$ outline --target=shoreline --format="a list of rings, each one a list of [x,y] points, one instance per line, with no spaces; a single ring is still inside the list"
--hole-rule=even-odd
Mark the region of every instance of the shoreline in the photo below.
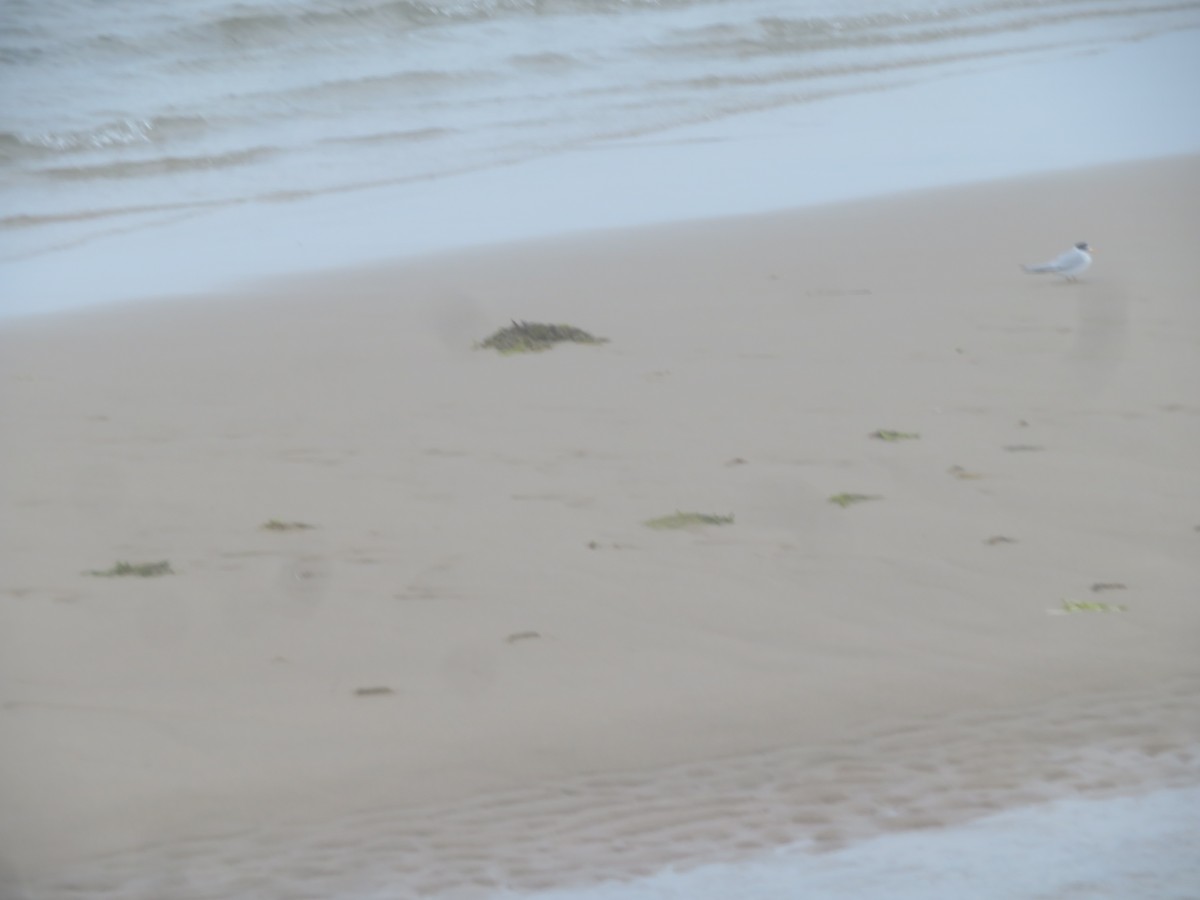
[[[818,201],[784,208],[696,216],[649,223],[587,227],[551,234],[497,240],[424,252],[411,257],[383,258],[304,271],[257,276],[216,290],[117,298],[95,303],[44,310],[0,313],[0,327],[45,321],[55,322],[67,317],[154,309],[163,305],[186,307],[198,304],[276,303],[299,297],[308,303],[319,291],[335,291],[348,284],[374,289],[382,279],[411,278],[424,283],[427,274],[440,278],[446,269],[484,262],[488,265],[507,257],[534,258],[564,250],[576,253],[599,247],[615,248],[647,240],[671,245],[690,236],[728,229],[737,230],[762,228],[769,223],[805,222],[823,216],[841,217],[874,207],[887,208],[927,198],[952,198],[956,195],[986,193],[1003,194],[1007,189],[1033,184],[1055,186],[1060,200],[1075,203],[1075,194],[1096,179],[1157,168],[1175,169],[1200,156],[1192,151],[1088,165],[1044,169],[959,182],[897,188],[863,196]],[[1053,202],[1038,202],[1039,210],[1051,209]],[[1063,186],[1075,183],[1080,186],[1072,190]]]
[[[1006,810],[953,826],[895,832],[870,838],[839,850],[815,854],[802,848],[784,848],[751,860],[732,863],[707,863],[691,871],[674,869],[630,881],[538,892],[537,900],[700,900],[750,894],[757,900],[786,900],[800,893],[843,900],[871,900],[884,888],[894,900],[954,900],[966,896],[986,900],[1088,896],[1097,900],[1123,900],[1134,895],[1179,900],[1190,899],[1200,867],[1188,854],[1189,841],[1200,821],[1196,812],[1200,789],[1160,789],[1136,796],[1070,799]]]
[[[564,819],[577,822],[601,865],[638,834],[669,838],[655,847],[726,847],[712,823],[745,820],[755,848],[828,832],[831,846],[880,813],[882,796],[914,827],[967,807],[1129,786],[1154,766],[1181,785],[1196,774],[1197,734],[1182,712],[1197,696],[1195,580],[1195,409],[1196,264],[1186,242],[1197,232],[1200,157],[1193,156],[778,213],[511,245],[273,286],[262,297],[129,303],[9,321],[0,331],[3,403],[14,425],[5,440],[5,532],[3,699],[15,764],[2,789],[10,870],[37,886],[99,854],[117,853],[101,880],[156,862],[168,885],[225,853],[327,822],[344,823],[342,834],[316,843],[306,878],[334,882],[358,845],[382,857],[429,847],[495,863],[496,822],[515,793],[549,842]],[[472,344],[511,319],[568,321],[612,341],[515,359],[471,351]],[[1029,278],[1017,266],[1082,238],[1098,247],[1097,263],[1079,286]],[[736,515],[731,527],[659,534],[641,523],[677,509]],[[81,575],[117,561],[170,560],[177,574],[138,582]],[[758,810],[745,779],[810,817],[797,822]],[[1065,599],[1120,603],[1119,615],[1047,615]],[[460,842],[439,842],[406,816],[433,806]],[[845,490],[884,498],[846,510],[827,501]],[[921,434],[895,446],[867,437],[881,427]],[[293,534],[261,531],[270,518],[316,526]],[[1110,763],[1090,762],[1091,746],[1113,750]]]
[[[66,222],[57,243],[36,229],[10,229],[0,273],[6,285],[6,317],[137,297],[225,293],[280,274],[318,272],[562,235],[765,213],[1074,168],[1150,160],[1200,150],[1200,127],[1175,111],[1195,99],[1183,86],[1195,82],[1196,33],[1187,29],[1150,34],[1093,52],[1047,47],[991,61],[944,79],[932,76],[867,85],[862,92],[740,114],[732,119],[682,126],[644,137],[614,138],[517,164],[486,166],[454,176],[311,197],[302,185],[271,201],[235,202],[227,208],[135,216],[103,233]],[[1083,102],[1039,104],[1046,84],[1059,84]]]

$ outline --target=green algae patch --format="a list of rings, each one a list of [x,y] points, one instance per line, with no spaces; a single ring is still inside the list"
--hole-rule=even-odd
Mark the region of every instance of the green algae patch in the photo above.
[[[916,432],[906,432],[894,430],[880,429],[873,432],[869,435],[872,438],[888,442],[894,443],[907,440],[916,440],[920,439],[920,434]]]
[[[854,493],[839,493],[828,498],[828,502],[844,508],[863,502],[878,500],[883,499],[878,495],[870,495]]]
[[[271,519],[261,526],[262,530],[278,532],[309,530],[314,529],[316,526],[306,523],[297,521],[289,522],[275,519]]]
[[[658,530],[675,530],[701,526],[716,526],[734,524],[734,515],[717,515],[692,512],[684,512],[678,511],[673,514],[645,521],[645,526]]]
[[[577,327],[564,324],[552,324],[513,321],[511,325],[499,330],[478,344],[477,347],[483,349],[494,349],[504,355],[545,351],[552,348],[555,344],[564,342],[595,345],[607,343],[607,338],[597,337]]]
[[[1122,605],[1099,602],[1064,599],[1059,607],[1047,611],[1053,614],[1059,615],[1081,613],[1118,613],[1126,611],[1126,607]]]

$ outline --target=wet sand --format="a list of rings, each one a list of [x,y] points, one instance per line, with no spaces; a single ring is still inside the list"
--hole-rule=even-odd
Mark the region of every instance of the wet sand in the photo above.
[[[401,267],[339,272],[232,297],[122,305],[4,323],[0,335],[4,523],[0,606],[5,874],[18,897],[372,896],[477,896],[738,857],[796,841],[831,850],[875,833],[939,825],[1038,800],[1196,783],[1200,549],[1198,446],[1200,159],[1188,157],[904,195],[789,213],[612,232],[439,256]],[[512,319],[569,322],[610,341],[506,358],[472,345]],[[1023,275],[1017,263],[1040,261],[1080,239],[1097,246],[1096,263],[1078,285]],[[643,523],[680,510],[733,517],[733,523],[664,532]],[[151,578],[89,576],[118,562],[166,561],[174,574]],[[844,508],[828,500],[844,493],[873,498]],[[917,436],[892,442],[870,436],[880,428]],[[266,530],[270,519],[312,528]]]

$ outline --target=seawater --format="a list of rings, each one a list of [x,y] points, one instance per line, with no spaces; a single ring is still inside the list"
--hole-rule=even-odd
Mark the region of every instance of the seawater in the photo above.
[[[1012,810],[952,828],[887,835],[832,853],[814,855],[800,848],[786,849],[744,863],[713,865],[682,872],[664,872],[641,880],[524,895],[503,894],[507,900],[627,900],[805,900],[1064,900],[1129,900],[1133,898],[1193,900],[1200,895],[1200,854],[1196,853],[1196,839],[1200,832],[1200,788],[1155,791],[1141,796],[1063,800],[1042,806]]]
[[[0,0],[0,312],[31,312],[125,297],[207,290],[241,279],[561,232],[775,208],[940,182],[1200,149],[1200,2],[1108,0],[953,0],[939,4],[906,0],[181,0],[167,4],[139,0]]]

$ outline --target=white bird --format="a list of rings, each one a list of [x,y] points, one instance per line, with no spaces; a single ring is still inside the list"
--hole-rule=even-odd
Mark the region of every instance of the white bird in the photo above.
[[[1027,273],[1038,274],[1058,274],[1071,281],[1090,266],[1092,262],[1092,249],[1087,242],[1080,242],[1053,260],[1038,265],[1022,266]]]

